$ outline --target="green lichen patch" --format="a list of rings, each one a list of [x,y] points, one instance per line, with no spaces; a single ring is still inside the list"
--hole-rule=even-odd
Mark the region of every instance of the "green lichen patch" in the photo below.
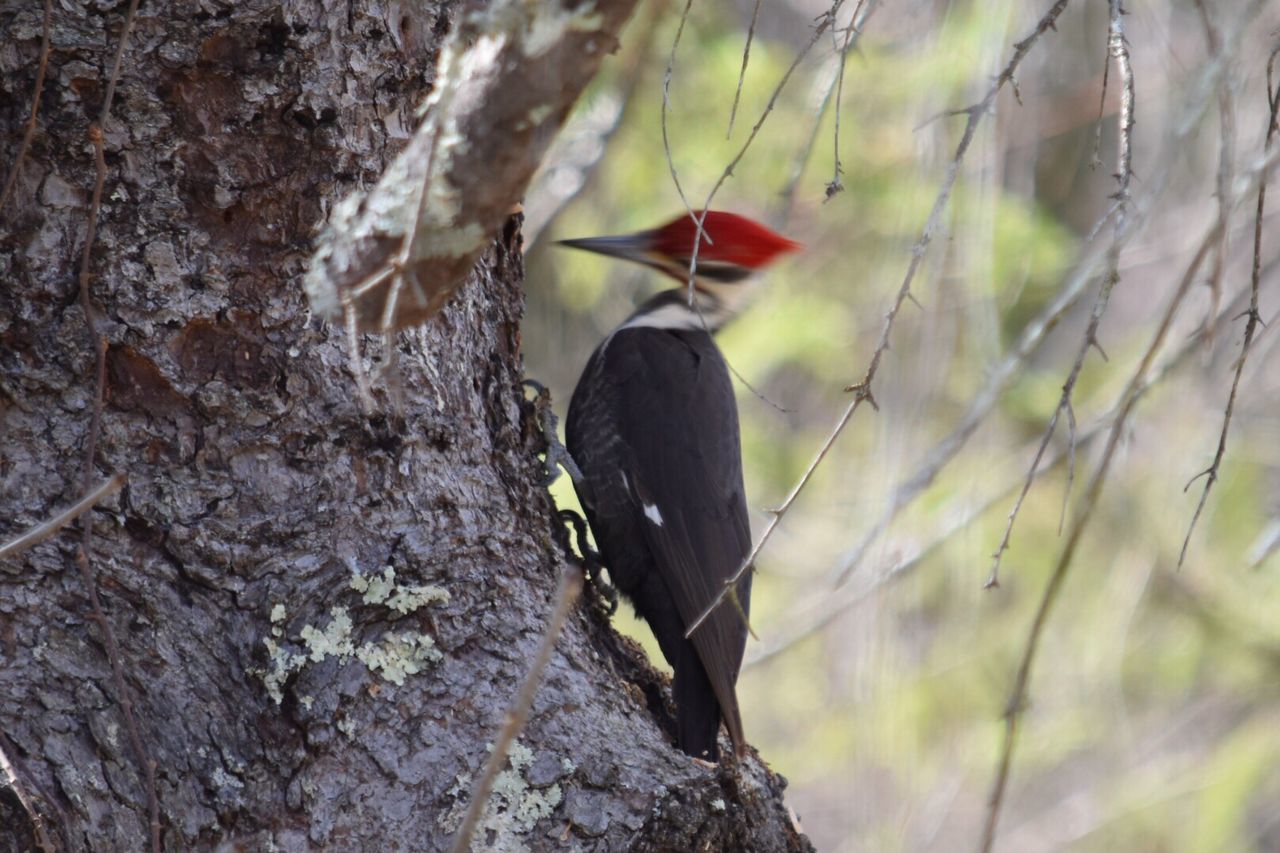
[[[383,679],[398,686],[403,685],[408,677],[422,672],[427,666],[443,659],[433,637],[417,631],[391,631],[377,641],[357,643],[353,633],[353,622],[348,608],[341,606],[331,608],[328,621],[322,626],[306,624],[298,632],[298,644],[291,647],[283,640],[287,611],[283,603],[276,603],[270,611],[270,635],[263,640],[268,656],[267,668],[251,671],[262,680],[270,697],[277,705],[283,701],[283,687],[288,678],[301,670],[308,663],[318,663],[332,657],[344,663],[354,657]],[[399,616],[407,615],[432,604],[443,604],[449,601],[449,591],[434,585],[398,585],[393,567],[386,567],[381,574],[356,574],[349,583],[350,588],[362,594],[363,604],[386,607]],[[307,696],[303,707],[310,707],[313,697]]]
[[[404,632],[406,633],[389,633],[378,643],[366,643],[357,650],[356,655],[370,670],[378,673],[386,680],[397,685],[403,685],[407,676],[418,674],[428,664],[440,661],[444,657],[435,646],[433,638],[425,634]]]
[[[350,582],[350,587],[363,595],[363,600],[366,604],[377,605],[384,605],[402,615],[406,615],[430,604],[447,603],[450,599],[448,591],[441,587],[433,585],[397,585],[394,567],[387,566],[381,575],[365,574],[354,574]]]
[[[331,618],[327,626],[322,630],[310,625],[304,626],[300,633],[301,639],[308,649],[310,662],[318,663],[329,657],[336,657],[344,661],[352,655],[355,650],[351,635],[352,623],[346,607],[334,607],[331,611]]]
[[[490,796],[480,820],[475,837],[490,839],[486,849],[502,853],[529,850],[527,835],[538,822],[550,816],[563,800],[563,793],[559,783],[543,788],[532,788],[527,779],[527,772],[534,759],[533,750],[518,741],[512,742],[508,756],[508,767],[496,776]],[[454,833],[459,828],[468,806],[466,800],[457,800],[451,809],[439,818],[438,823],[445,832]],[[471,777],[460,775],[448,793],[457,795],[470,788]]]

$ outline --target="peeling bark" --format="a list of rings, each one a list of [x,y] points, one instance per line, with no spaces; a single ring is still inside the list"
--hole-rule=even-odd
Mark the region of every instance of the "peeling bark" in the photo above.
[[[563,557],[549,496],[537,487],[539,438],[519,385],[523,272],[518,219],[498,224],[457,296],[424,328],[397,336],[399,377],[383,386],[381,417],[359,414],[340,333],[309,315],[299,283],[317,223],[332,200],[374,182],[411,136],[451,14],[443,4],[204,2],[141,7],[106,134],[107,186],[92,255],[92,298],[108,341],[105,406],[94,477],[126,472],[128,485],[94,511],[94,570],[147,750],[156,763],[165,849],[436,849],[445,845],[540,633]],[[512,849],[806,849],[781,805],[781,782],[752,757],[738,771],[701,769],[671,747],[663,680],[586,605],[570,619],[478,841]],[[74,284],[94,168],[86,134],[100,103],[124,4],[55,4],[53,46],[39,130],[0,222],[0,537],[6,540],[78,500],[92,405],[94,352]],[[149,836],[145,775],[126,738],[110,666],[75,563],[75,526],[0,565],[0,743],[60,847],[72,850],[141,850]],[[40,38],[39,4],[0,10],[0,161],[8,168],[26,116]],[[12,788],[0,788],[0,849],[29,849],[34,830]]]

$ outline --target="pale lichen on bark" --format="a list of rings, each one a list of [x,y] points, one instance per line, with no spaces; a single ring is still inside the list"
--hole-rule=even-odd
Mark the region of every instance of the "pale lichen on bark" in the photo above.
[[[403,630],[388,631],[378,640],[356,644],[354,637],[354,624],[348,607],[336,605],[330,609],[328,621],[322,628],[308,623],[299,629],[297,642],[286,646],[283,624],[287,618],[287,606],[279,601],[271,608],[269,636],[262,638],[270,665],[253,671],[261,680],[271,699],[278,705],[284,701],[284,683],[309,663],[319,663],[331,657],[343,663],[354,657],[388,682],[402,686],[407,677],[421,673],[427,666],[443,659],[434,637],[422,632]],[[397,585],[394,567],[387,566],[381,574],[354,573],[348,587],[360,593],[362,604],[384,607],[394,612],[393,620],[434,604],[446,604],[451,600],[448,591],[436,585]],[[303,695],[298,700],[309,707],[309,697]]]
[[[558,782],[536,788],[529,778],[529,771],[534,762],[534,751],[518,740],[511,745],[508,757],[509,767],[498,773],[478,826],[479,834],[486,839],[485,849],[493,851],[528,851],[527,835],[538,822],[550,816],[563,801],[563,791]],[[455,833],[460,826],[468,803],[460,798],[451,809],[440,816],[438,823],[444,832]],[[451,791],[457,796],[463,796],[471,787],[470,775],[460,775]],[[563,758],[562,766],[572,769],[572,763]]]

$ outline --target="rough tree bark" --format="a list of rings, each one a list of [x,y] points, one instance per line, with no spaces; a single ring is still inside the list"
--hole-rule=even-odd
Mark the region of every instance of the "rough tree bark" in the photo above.
[[[509,221],[448,307],[422,330],[399,335],[399,400],[382,397],[385,416],[360,415],[339,332],[309,315],[298,281],[326,206],[355,186],[373,182],[413,129],[452,10],[445,4],[203,1],[143,6],[132,34],[106,135],[107,186],[92,255],[91,298],[107,343],[105,401],[92,477],[125,471],[127,486],[94,512],[91,567],[115,641],[145,758],[133,746],[109,659],[76,561],[80,535],[73,527],[0,566],[0,744],[18,778],[0,788],[0,850],[31,849],[35,828],[17,793],[34,803],[57,849],[144,850],[150,835],[146,760],[154,761],[164,848],[434,850],[446,844],[467,803],[471,784],[541,632],[563,558],[549,497],[537,487],[539,436],[519,385],[522,271],[518,220]],[[589,604],[571,617],[507,772],[498,781],[476,846],[506,849],[805,849],[781,802],[781,783],[751,757],[738,772],[697,767],[670,745],[662,681]],[[7,539],[81,496],[95,390],[95,349],[76,293],[94,166],[86,132],[99,110],[126,3],[54,3],[52,50],[37,136],[0,220],[0,539]],[[11,166],[29,107],[40,41],[40,2],[0,6],[0,168]]]

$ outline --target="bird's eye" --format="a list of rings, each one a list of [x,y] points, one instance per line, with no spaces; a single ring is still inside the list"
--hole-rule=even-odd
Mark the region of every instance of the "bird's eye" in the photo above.
[[[698,262],[697,273],[700,278],[723,283],[734,283],[749,277],[753,273],[750,269],[734,264],[716,261]]]

